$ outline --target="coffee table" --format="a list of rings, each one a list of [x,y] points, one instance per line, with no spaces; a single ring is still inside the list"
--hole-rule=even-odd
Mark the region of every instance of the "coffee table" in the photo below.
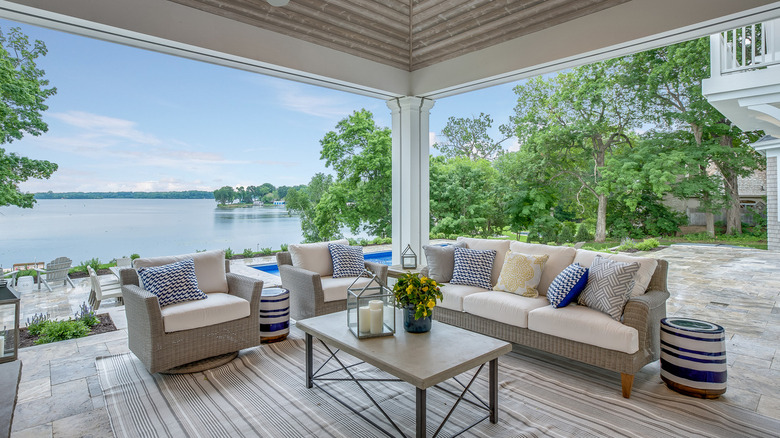
[[[479,369],[465,386],[458,379],[454,380],[464,388],[457,400],[438,428],[437,435],[462,399],[485,410],[488,414],[463,430],[467,430],[488,418],[492,424],[498,422],[498,357],[510,351],[512,344],[435,321],[430,332],[419,334],[407,333],[401,329],[393,336],[359,339],[353,335],[347,326],[346,311],[297,321],[296,326],[306,333],[306,388],[317,386],[345,406],[388,435],[393,435],[364,416],[345,402],[317,383],[318,380],[327,381],[346,380],[355,382],[399,434],[405,435],[363,386],[361,381],[376,381],[384,379],[361,379],[335,355],[340,352],[345,352],[397,378],[384,381],[404,381],[416,387],[416,437],[426,437],[426,390],[478,366]],[[328,360],[334,359],[348,375],[350,379],[335,379],[328,377],[332,372],[316,374],[313,365],[313,337],[320,340],[331,355]],[[489,363],[489,401],[472,402],[463,398],[467,392],[476,397],[469,388],[486,363]],[[396,327],[403,327],[401,311],[396,310]]]

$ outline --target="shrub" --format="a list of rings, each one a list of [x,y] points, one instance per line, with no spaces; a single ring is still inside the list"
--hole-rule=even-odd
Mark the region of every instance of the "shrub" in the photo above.
[[[136,253],[134,253],[130,255],[130,259],[133,260],[140,258],[140,255]]]
[[[92,327],[100,323],[100,321],[95,314],[94,310],[84,302],[83,302],[79,309],[75,314],[76,321],[82,321],[87,327]]]
[[[646,251],[657,247],[661,244],[660,243],[656,238],[648,238],[643,241],[636,244],[635,248],[641,251]]]
[[[358,242],[360,246],[365,246],[369,245],[369,241],[367,239],[363,238],[360,238]]]
[[[289,244],[281,244],[280,249],[281,247],[281,251],[288,251],[289,246],[287,245]]]
[[[572,222],[564,222],[561,227],[561,229],[558,235],[557,240],[558,243],[565,243],[574,242],[575,230],[576,225]]]
[[[273,254],[273,249],[269,247],[265,248],[261,248],[260,250],[260,254],[263,256],[268,256],[272,254]]]
[[[574,242],[580,242],[589,241],[593,240],[593,236],[590,233],[585,223],[580,223],[575,236],[574,237]]]
[[[357,246],[358,244],[358,240],[353,238],[349,238],[347,239],[350,246]]]
[[[531,240],[531,235],[535,236],[533,240],[542,243],[553,242],[557,240],[560,224],[553,216],[543,215],[535,220],[529,231],[529,243]]]
[[[378,245],[382,243],[382,237],[375,237],[375,238],[371,240],[371,244]]]
[[[83,337],[87,335],[90,330],[83,321],[68,320],[66,321],[50,321],[45,324],[44,325],[40,333],[40,337],[35,342],[36,345]]]
[[[392,238],[390,237],[386,237],[382,239],[382,244],[391,244],[392,242]]]
[[[245,248],[242,253],[242,254],[245,258],[249,258],[253,257],[254,253],[254,251],[250,248]]]
[[[621,243],[616,250],[621,251],[625,251],[627,250],[636,248],[636,243],[632,239],[628,237],[624,237],[621,241]]]
[[[41,313],[39,314],[35,313],[32,318],[27,318],[27,325],[28,331],[31,335],[36,336],[40,335],[41,330],[46,323],[50,321],[49,315]]]
[[[459,238],[458,234],[449,234],[448,236],[447,234],[447,239],[452,240],[457,240],[458,236]]]
[[[233,250],[229,247],[225,250],[225,255],[226,259],[232,259],[235,254],[234,254]]]

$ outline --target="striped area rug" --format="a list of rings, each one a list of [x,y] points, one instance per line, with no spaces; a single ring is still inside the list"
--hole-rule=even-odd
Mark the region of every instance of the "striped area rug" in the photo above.
[[[292,337],[285,341],[245,350],[231,363],[209,371],[187,375],[150,375],[134,355],[128,354],[97,358],[97,368],[114,434],[118,437],[361,437],[384,436],[380,431],[316,388],[308,389],[304,387],[304,344],[302,339]],[[500,357],[499,424],[481,422],[463,436],[496,437],[603,437],[607,436],[624,437],[761,437],[780,436],[780,422],[719,401],[690,398],[668,390],[656,374],[643,380],[639,374],[630,400],[621,397],[619,375],[573,362],[560,363],[559,358],[523,350]],[[414,436],[414,388],[404,383],[371,382],[366,385],[407,436]],[[326,385],[374,421],[381,424],[384,420],[353,382],[333,382]],[[454,399],[432,388],[428,393],[428,433],[432,436],[438,421],[449,409]],[[443,432],[444,437],[472,422],[482,413],[462,402]],[[487,395],[487,369],[483,369],[474,386],[475,393]],[[373,367],[363,364],[356,367],[366,377],[386,377]],[[326,357],[323,348],[315,344],[315,367]],[[467,382],[473,371],[463,376]]]

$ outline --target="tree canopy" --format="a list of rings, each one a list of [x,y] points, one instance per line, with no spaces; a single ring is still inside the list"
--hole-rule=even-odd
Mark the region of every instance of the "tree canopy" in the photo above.
[[[441,132],[445,141],[431,145],[448,158],[463,157],[473,160],[483,159],[492,160],[503,151],[501,144],[507,137],[497,142],[493,140],[487,132],[492,126],[493,120],[488,114],[480,113],[478,117],[468,118],[449,117],[448,122]]]
[[[35,60],[48,52],[43,41],[36,40],[31,46],[28,37],[18,28],[12,28],[5,34],[0,28],[0,145],[21,139],[26,133],[37,137],[48,130],[47,124],[43,121],[42,113],[49,108],[44,103],[46,99],[56,93],[56,88],[50,87],[44,71],[37,67]],[[57,165],[48,161],[31,159],[14,153],[7,153],[5,148],[0,149],[0,206],[13,205],[25,208],[31,208],[35,202],[34,194],[20,192],[19,184],[31,178],[38,179],[48,179],[57,169]]]

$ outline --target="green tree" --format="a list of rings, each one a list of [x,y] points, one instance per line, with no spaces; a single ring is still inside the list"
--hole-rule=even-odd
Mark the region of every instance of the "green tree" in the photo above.
[[[431,231],[437,233],[490,236],[501,230],[505,224],[502,204],[497,192],[498,173],[488,160],[481,159],[474,161],[465,157],[446,159],[442,157],[432,157],[430,165],[430,205]]]
[[[338,224],[348,226],[353,233],[357,233],[361,229],[374,236],[387,237],[391,232],[392,167],[391,162],[391,138],[390,129],[378,127],[375,123],[371,112],[364,109],[355,112],[338,123],[335,131],[328,132],[320,142],[322,147],[321,158],[326,161],[326,165],[336,171],[336,176],[333,184],[317,206],[317,216],[321,235],[338,234]]]
[[[638,91],[638,101],[649,118],[656,123],[661,130],[687,132],[691,141],[681,141],[676,144],[679,151],[694,159],[684,160],[690,165],[678,175],[689,181],[680,190],[701,199],[706,210],[710,212],[717,211],[725,200],[727,233],[741,233],[741,226],[738,190],[738,176],[746,176],[765,166],[765,160],[748,144],[758,138],[758,133],[743,133],[710,104],[702,94],[702,81],[710,76],[709,38],[694,40],[644,52],[628,57],[625,81]],[[713,216],[708,213],[708,232],[714,236]],[[715,174],[707,168],[710,163],[719,171]],[[720,186],[718,190],[711,189],[715,183]]]
[[[227,186],[223,186],[223,187],[214,191],[214,198],[218,204],[223,205],[231,203],[236,199],[236,192],[233,187]]]
[[[288,211],[296,213],[300,216],[302,232],[305,242],[314,242],[328,240],[321,236],[318,228],[315,222],[317,212],[316,208],[322,197],[333,183],[333,176],[321,173],[316,173],[307,186],[299,186],[289,189],[286,194],[286,207]]]
[[[474,160],[483,159],[492,160],[502,152],[501,143],[508,138],[495,142],[486,131],[491,128],[493,121],[489,115],[482,113],[477,117],[467,118],[449,117],[448,121],[441,133],[447,141],[440,143],[436,143],[432,146],[437,149],[445,156],[450,158],[459,157],[464,157]]]
[[[606,164],[608,154],[616,149],[630,144],[629,131],[637,125],[636,112],[631,106],[631,88],[620,86],[618,79],[621,73],[621,65],[613,61],[607,61],[576,68],[549,79],[538,77],[514,88],[519,100],[510,123],[523,148],[542,157],[542,161],[555,172],[554,178],[568,178],[577,181],[581,190],[597,199],[597,223],[595,240],[602,243],[606,237],[606,224],[607,202],[609,193],[602,183],[602,171]]]
[[[46,99],[56,93],[56,88],[50,87],[44,71],[36,65],[36,58],[46,55],[47,51],[45,44],[37,39],[31,46],[28,37],[18,28],[11,28],[7,34],[0,29],[0,145],[20,139],[26,134],[38,136],[47,131],[48,127],[42,118],[42,113],[49,108],[44,103]],[[4,148],[0,149],[0,206],[13,205],[25,208],[31,208],[35,202],[34,195],[22,193],[19,188],[19,184],[31,178],[39,179],[48,178],[57,170],[57,165],[48,161],[31,159],[7,152]]]

